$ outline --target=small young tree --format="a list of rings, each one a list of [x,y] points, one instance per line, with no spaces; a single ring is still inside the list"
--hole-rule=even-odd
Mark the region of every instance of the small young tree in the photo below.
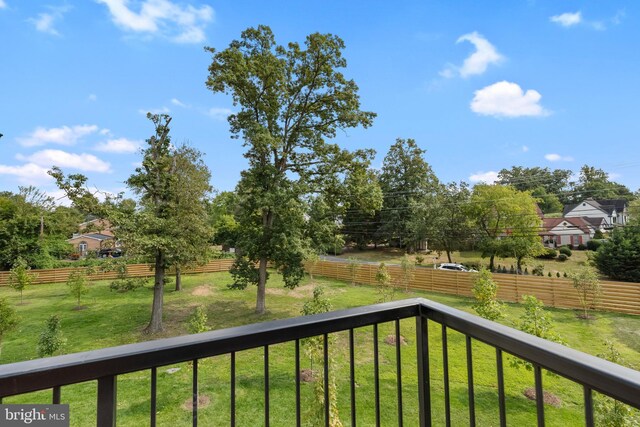
[[[544,308],[544,304],[534,296],[528,295],[522,297],[525,311],[520,317],[518,322],[516,322],[516,327],[522,331],[538,337],[559,343],[564,343],[562,339],[554,330],[553,322],[549,313]],[[515,367],[525,366],[527,370],[531,370],[533,365],[518,358],[513,358],[511,364]]]
[[[386,266],[384,262],[380,263],[375,276],[375,279],[377,283],[377,291],[380,297],[378,302],[385,302],[394,298],[395,288],[392,284],[392,278],[388,271]]]
[[[573,287],[577,290],[580,303],[583,309],[583,313],[580,317],[584,319],[590,319],[589,310],[595,308],[602,293],[602,289],[599,281],[597,272],[591,267],[585,267],[578,271],[570,273],[570,277],[573,283]]]
[[[627,427],[638,426],[640,422],[637,415],[637,411],[634,411],[631,407],[612,398],[602,395],[597,395],[594,407],[596,424],[600,426],[613,427]],[[605,352],[597,355],[599,357],[617,364],[623,365],[624,361],[616,347],[614,342],[610,340],[605,340],[603,344],[606,348]]]
[[[20,303],[23,304],[23,291],[26,287],[31,285],[37,276],[30,272],[30,268],[27,263],[22,257],[18,257],[11,270],[10,269],[9,282],[9,286],[20,293]]]
[[[307,264],[306,267],[307,267],[307,271],[311,280],[313,281],[314,280],[313,273],[320,259],[319,254],[316,252],[312,250],[307,250],[305,253],[305,260]]]
[[[401,261],[401,266],[402,274],[401,278],[402,284],[406,292],[408,292],[408,287],[410,283],[413,279],[415,275],[415,270],[416,268],[415,263],[410,260],[409,256],[405,253]]]
[[[207,324],[208,318],[206,313],[202,306],[197,306],[194,311],[189,321],[189,328],[190,332],[194,334],[199,333],[206,332],[210,330],[210,328]]]
[[[348,265],[349,275],[351,282],[352,286],[356,284],[357,273],[359,268],[359,265],[358,260],[352,257],[348,257]]]
[[[71,272],[69,276],[67,281],[67,285],[70,293],[77,301],[76,309],[81,309],[81,297],[89,292],[88,285],[88,280],[87,276],[89,273],[82,270],[78,269]]]
[[[6,298],[0,298],[0,353],[1,351],[1,346],[5,333],[6,333],[16,327],[18,321],[15,309],[9,305]]]
[[[52,315],[46,322],[45,329],[41,332],[39,340],[37,344],[38,357],[45,357],[52,356],[54,353],[62,348],[66,342],[61,330],[60,319],[57,315]]]
[[[313,295],[312,299],[304,303],[301,313],[303,315],[310,315],[324,313],[330,311],[332,308],[330,301],[324,297],[324,291],[322,287],[315,287],[313,291]],[[324,389],[324,377],[319,377],[314,384],[314,393],[315,397],[312,412],[313,416],[312,421],[312,426],[324,426],[324,414],[325,410]],[[334,370],[330,368],[328,385],[329,389],[329,416],[330,414],[329,426],[334,427],[342,427],[343,425],[339,417],[337,402],[337,389]],[[312,368],[315,361],[322,362],[324,341],[321,336],[307,338],[302,341],[306,353],[310,359]],[[334,341],[330,338],[328,344]],[[329,365],[333,361],[329,359]]]
[[[497,300],[497,294],[498,286],[492,279],[492,275],[490,271],[485,268],[481,268],[477,278],[474,282],[473,293],[476,300],[472,307],[478,314],[480,316],[489,320],[496,320],[505,316],[504,313],[504,305]]]

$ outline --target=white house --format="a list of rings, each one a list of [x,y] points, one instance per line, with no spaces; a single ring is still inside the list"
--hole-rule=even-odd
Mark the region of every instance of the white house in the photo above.
[[[543,218],[543,230],[540,234],[544,245],[548,247],[557,247],[565,245],[569,245],[575,248],[580,245],[585,245],[593,237],[597,227],[592,224],[590,218],[567,217],[563,218]]]
[[[622,199],[603,199],[597,200],[591,199],[587,199],[582,202],[574,205],[567,205],[564,207],[563,218],[581,218],[585,217],[590,219],[600,219],[604,221],[604,228],[610,228],[616,225],[626,225],[628,221],[628,204],[626,200]]]

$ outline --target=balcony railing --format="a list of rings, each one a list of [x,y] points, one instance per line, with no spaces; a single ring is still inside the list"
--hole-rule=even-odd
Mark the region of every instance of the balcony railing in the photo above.
[[[295,350],[295,365],[290,367],[295,380],[295,414],[291,414],[291,424],[301,425],[301,380],[300,376],[301,340],[313,336],[322,336],[324,362],[321,369],[325,385],[329,383],[329,334],[345,331],[348,335],[349,391],[350,413],[348,417],[352,426],[357,425],[356,396],[356,381],[354,331],[360,328],[371,328],[373,336],[373,369],[374,375],[373,408],[376,425],[380,425],[381,413],[380,366],[378,342],[378,326],[389,321],[395,326],[395,342],[398,426],[405,422],[427,426],[432,425],[432,411],[439,399],[434,399],[432,353],[435,348],[441,355],[442,385],[444,419],[446,425],[451,425],[450,354],[447,331],[456,331],[464,335],[466,359],[469,425],[476,425],[476,410],[474,390],[473,341],[478,341],[495,348],[497,402],[500,426],[506,426],[508,421],[505,400],[504,354],[508,353],[531,363],[535,379],[537,422],[540,426],[545,424],[542,371],[547,370],[578,384],[583,391],[584,424],[594,426],[593,392],[597,391],[635,408],[640,408],[640,372],[627,368],[425,299],[405,300],[315,315],[268,322],[193,335],[176,337],[0,366],[0,398],[48,389],[52,389],[52,403],[60,403],[62,386],[97,380],[96,420],[98,426],[114,426],[116,422],[117,392],[117,377],[127,373],[149,370],[151,379],[149,425],[156,426],[157,400],[157,372],[159,367],[184,362],[192,362],[193,426],[198,424],[198,360],[225,354],[230,355],[230,425],[236,425],[236,352],[252,349],[263,349],[264,365],[257,369],[264,382],[264,426],[270,424],[269,349],[275,344],[293,342]],[[416,420],[408,420],[403,412],[403,397],[401,351],[400,320],[415,318],[415,332],[418,409]],[[433,346],[434,337],[429,338],[429,326],[433,321],[441,332],[439,346]],[[324,405],[324,420],[327,427],[330,421],[329,405]],[[329,387],[324,387],[325,403],[329,398]]]

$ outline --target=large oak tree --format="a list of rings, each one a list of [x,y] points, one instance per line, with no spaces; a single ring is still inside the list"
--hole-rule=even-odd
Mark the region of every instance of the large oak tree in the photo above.
[[[255,283],[257,287],[256,313],[264,313],[267,276],[267,267],[270,262],[281,271],[287,286],[296,286],[302,277],[302,263],[305,251],[303,197],[308,194],[330,192],[338,182],[337,176],[351,168],[366,164],[372,153],[367,151],[349,152],[325,141],[334,137],[338,130],[360,126],[369,127],[372,123],[375,113],[361,111],[357,85],[339,71],[347,66],[342,53],[345,44],[338,36],[315,33],[307,36],[303,47],[294,41],[285,46],[278,45],[270,28],[264,25],[246,30],[224,50],[206,49],[213,55],[206,86],[215,93],[230,94],[239,111],[229,116],[230,129],[234,138],[242,138],[249,167],[242,174],[237,189],[239,208],[238,219],[240,234],[236,243],[242,256],[237,259],[234,271],[237,284]]]

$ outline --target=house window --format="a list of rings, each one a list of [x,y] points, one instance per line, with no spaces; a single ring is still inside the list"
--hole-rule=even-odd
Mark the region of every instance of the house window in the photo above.
[[[78,249],[81,254],[85,254],[87,252],[88,246],[86,242],[84,241],[83,241],[79,243],[78,248]]]

